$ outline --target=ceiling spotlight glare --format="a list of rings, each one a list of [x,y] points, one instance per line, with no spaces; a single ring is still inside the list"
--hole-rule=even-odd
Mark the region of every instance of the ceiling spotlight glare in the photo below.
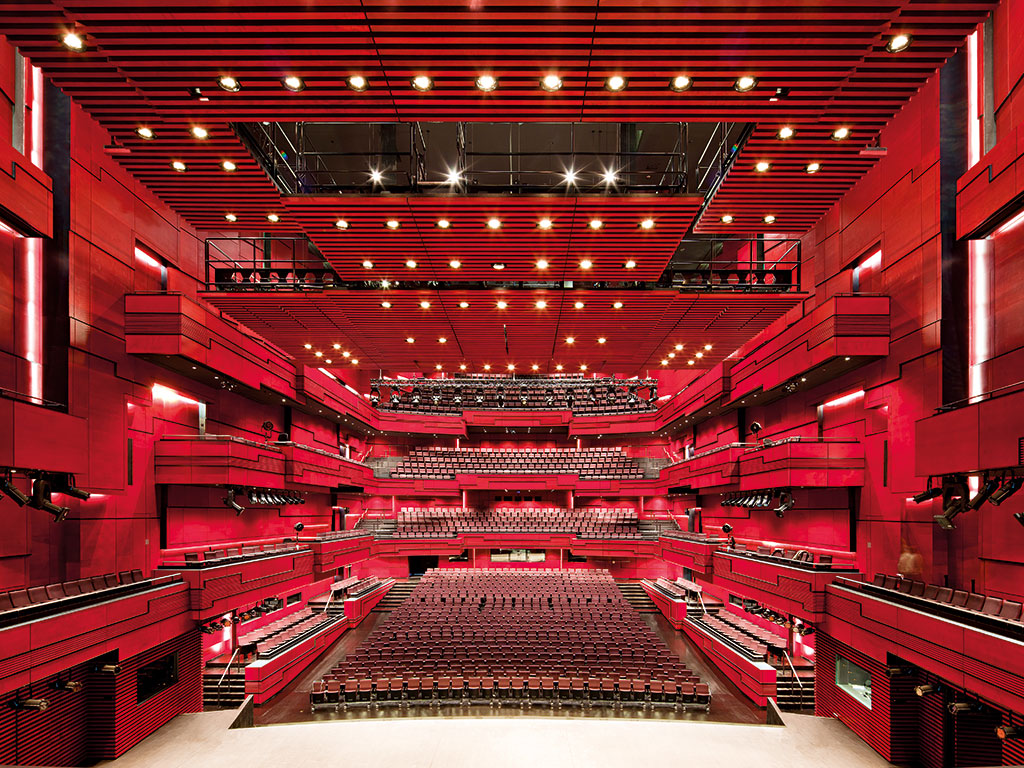
[[[392,304],[388,301],[384,301],[382,302],[381,303],[381,307],[387,309],[391,308]]]
[[[618,180],[617,174],[615,170],[608,170],[603,173],[602,178],[603,182],[608,186],[615,185]]]
[[[411,259],[410,259],[405,262],[405,266],[410,269],[416,269],[418,265],[416,261]]]
[[[451,221],[443,218],[438,220],[437,220],[436,224],[437,228],[444,230],[451,228]]]
[[[589,228],[596,231],[603,227],[603,221],[600,219],[591,219],[588,223]]]
[[[340,230],[347,230],[349,227],[349,223],[344,219],[338,219],[335,223],[335,227]]]
[[[275,213],[268,213],[266,219],[271,222],[274,223],[281,221],[279,215]]]
[[[282,81],[282,85],[288,90],[292,92],[300,92],[306,87],[302,79],[296,76],[287,76]]]
[[[655,221],[651,218],[646,218],[640,222],[640,228],[644,230],[649,230],[653,229],[655,225]]]
[[[237,169],[237,165],[233,161],[229,160],[224,160],[221,165],[224,170],[228,172],[232,172]]]
[[[569,168],[563,175],[563,179],[565,184],[572,186],[576,184],[577,179],[577,175],[574,169]]]
[[[545,309],[547,306],[547,302],[544,300],[537,300],[535,303],[535,307],[538,309]]]
[[[831,134],[830,138],[835,141],[839,141],[844,140],[848,138],[850,134],[850,130],[846,127],[838,127]]]
[[[796,131],[792,127],[788,126],[782,126],[778,131],[776,135],[778,139],[783,140],[787,140],[792,138],[796,135]]]
[[[757,79],[751,76],[741,76],[734,83],[734,89],[739,92],[748,92],[755,88],[758,83]]]
[[[571,345],[575,343],[575,338],[571,336],[570,336],[565,339],[565,343]]]
[[[484,92],[494,91],[498,85],[498,81],[494,76],[484,74],[478,77],[475,84],[478,89]]]
[[[453,186],[459,185],[462,180],[462,173],[457,169],[449,169],[446,174],[446,183]]]
[[[805,172],[809,174],[813,174],[818,172],[821,168],[821,164],[818,162],[810,162],[805,167]]]
[[[673,352],[669,352],[668,355],[669,359],[674,359],[676,356],[677,355]]]
[[[988,501],[995,506],[999,506],[1011,496],[1019,490],[1024,484],[1024,478],[1015,478],[1008,480],[1004,480],[998,490],[991,494]]]
[[[65,33],[61,39],[63,45],[70,50],[77,52],[83,51],[86,47],[84,37],[74,32],[70,31]]]
[[[500,229],[502,225],[501,220],[495,217],[493,217],[488,220],[486,224],[487,228],[492,230],[496,230]]]
[[[135,130],[138,136],[145,140],[152,140],[156,138],[155,132],[151,128],[144,126],[140,126]]]
[[[764,223],[768,224],[772,224],[776,221],[776,217],[772,214],[768,214],[763,217]]]
[[[693,85],[693,79],[686,75],[676,75],[671,82],[671,89],[678,92],[686,91]]]
[[[368,81],[363,75],[351,75],[347,80],[348,86],[353,90],[359,92],[365,91],[368,86]]]
[[[725,224],[729,224],[733,222],[734,218],[731,214],[726,214],[720,217],[721,222]]]
[[[661,365],[666,366],[669,364],[669,360],[667,359],[662,359],[660,362]]]
[[[630,259],[625,262],[624,267],[627,269],[632,269],[636,268],[637,264],[635,260]]]
[[[466,301],[460,301],[459,303],[459,307],[463,309],[469,308],[470,304]]]
[[[496,307],[499,309],[506,309],[508,305],[506,301],[502,300],[498,300],[496,303]]]
[[[592,268],[593,264],[591,260],[587,259],[583,259],[580,263],[580,269],[584,270],[588,270]]]
[[[674,347],[676,351],[681,351],[684,349],[684,345],[680,343],[678,343]]]
[[[224,75],[219,78],[218,83],[219,87],[224,90],[230,92],[238,92],[241,88],[240,82],[235,77],[228,75]]]
[[[412,344],[415,342],[415,338],[413,337],[407,337],[406,340],[407,343]]]
[[[400,222],[396,219],[390,219],[385,222],[386,229],[387,228],[390,230],[396,230],[400,228]]]
[[[371,182],[375,184],[379,184],[383,182],[383,173],[378,169],[375,168],[370,170],[370,178]]]
[[[626,87],[627,83],[626,79],[620,76],[616,75],[608,78],[605,83],[605,88],[610,91],[616,92],[622,90]]]
[[[174,160],[171,164],[172,168],[177,172],[182,173],[187,170],[187,165],[183,162],[179,160]]]
[[[422,92],[429,91],[433,86],[433,81],[428,75],[418,75],[412,79],[412,85],[415,90]]]
[[[499,271],[504,270],[506,265],[500,262],[496,262],[491,265],[493,270]]]
[[[461,266],[461,261],[455,259],[449,260],[449,267],[453,269],[459,269]]]
[[[600,344],[605,344],[607,340],[605,337],[599,337],[596,341]]]
[[[542,270],[546,270],[549,266],[549,262],[545,259],[539,259],[536,263],[536,268]]]
[[[447,338],[442,336],[438,338],[438,343],[443,344],[447,343]]]
[[[431,305],[430,301],[424,300],[420,302],[420,307],[423,309],[429,309]]]
[[[489,364],[484,364],[483,368],[484,368],[485,371],[490,371],[491,369],[491,365]]]
[[[544,230],[550,230],[553,225],[552,220],[548,218],[543,218],[539,220],[537,225],[539,229]]]
[[[507,370],[512,371],[516,370],[515,369],[515,365],[511,363],[510,362],[507,366]]]
[[[563,84],[561,78],[554,74],[550,74],[543,77],[541,81],[541,87],[545,90],[551,92],[561,89]]]
[[[580,368],[581,371],[586,371],[588,368],[589,367],[585,364],[580,364],[579,368]]]
[[[615,301],[611,306],[615,309],[621,309],[623,306],[623,302],[621,301]]]
[[[713,349],[713,345],[711,344],[705,344],[704,347],[705,351],[710,351]]]
[[[767,161],[760,161],[755,164],[755,170],[760,173],[766,173],[771,167],[771,163]]]
[[[583,309],[585,306],[584,302],[580,301],[576,301],[574,304],[574,308],[577,309]]]
[[[900,33],[891,38],[886,45],[886,49],[890,52],[897,53],[907,49],[910,45],[912,41],[912,37],[908,34]]]
[[[558,371],[562,371],[564,368],[565,367],[561,364],[557,364],[556,366],[556,370]]]

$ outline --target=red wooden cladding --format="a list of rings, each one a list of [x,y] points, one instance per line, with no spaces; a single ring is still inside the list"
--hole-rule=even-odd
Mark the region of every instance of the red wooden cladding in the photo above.
[[[0,212],[10,225],[17,222],[24,235],[53,236],[52,180],[43,172],[5,142],[0,141],[0,204]]]
[[[87,429],[86,419],[12,399],[2,399],[0,403],[0,423],[10,426],[0,436],[0,465],[30,469],[42,469],[84,474],[88,468]],[[60,441],[39,441],[39,435],[60,435]]]
[[[641,584],[642,589],[655,604],[666,619],[676,630],[682,629],[687,613],[686,601],[670,597],[660,590],[652,586],[646,579]]]
[[[987,235],[987,230],[1001,225],[1021,211],[1020,198],[1024,191],[1024,126],[1018,126],[1008,135],[999,137],[999,141],[958,181],[956,202],[957,208],[957,233],[959,237]]]
[[[454,280],[658,280],[703,201],[698,195],[662,196],[633,195],[620,197],[510,197],[484,196],[285,197],[284,202],[291,215],[316,244],[343,280],[391,279]],[[384,225],[389,219],[400,223],[394,231]],[[549,219],[550,229],[539,228],[539,220]],[[487,223],[496,218],[501,228],[491,229]],[[645,219],[654,222],[650,230],[640,227]],[[340,219],[348,224],[343,231],[335,224]],[[450,223],[446,229],[436,225],[441,219]],[[414,270],[405,265],[410,259],[418,264]],[[593,264],[588,269],[580,266],[586,260]],[[600,222],[600,229],[594,229],[591,222]],[[505,265],[499,272],[493,264]],[[627,269],[627,260],[636,265]]]
[[[719,551],[714,554],[714,582],[717,586],[812,622],[820,621],[825,616],[825,587],[835,579],[835,574],[793,567],[761,558],[740,556]]]
[[[194,436],[168,436],[156,443],[155,458],[155,478],[157,483],[189,485],[231,485],[283,489],[285,485],[286,454],[271,444],[261,444],[240,439],[205,439]]]
[[[776,669],[766,663],[752,661],[726,645],[716,637],[703,631],[692,623],[684,621],[682,625],[683,632],[698,648],[712,660],[719,672],[723,674],[738,687],[741,692],[759,706],[767,706],[767,700],[777,696],[776,682],[777,676]]]
[[[718,546],[715,545],[670,537],[661,537],[660,542],[662,549],[662,558],[669,562],[688,568],[698,575],[710,579],[714,569],[714,560],[713,555]]]
[[[831,442],[789,442],[745,450],[739,459],[739,490],[750,490],[785,487],[829,487],[862,486],[864,482],[864,458],[863,445],[857,440]]]

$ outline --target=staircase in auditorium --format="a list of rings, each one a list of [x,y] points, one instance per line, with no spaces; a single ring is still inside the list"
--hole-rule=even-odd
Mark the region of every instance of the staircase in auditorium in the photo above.
[[[638,582],[619,581],[618,584],[619,589],[630,604],[640,613],[658,613],[659,610],[657,606],[646,593]]]
[[[220,708],[236,708],[242,703],[245,697],[245,686],[244,665],[234,664],[226,674],[227,663],[208,662],[204,671],[202,680],[203,688],[203,706],[204,710]]]
[[[414,576],[406,580],[396,581],[386,596],[377,603],[373,610],[375,612],[389,612],[397,608],[403,604],[419,583],[420,577]]]

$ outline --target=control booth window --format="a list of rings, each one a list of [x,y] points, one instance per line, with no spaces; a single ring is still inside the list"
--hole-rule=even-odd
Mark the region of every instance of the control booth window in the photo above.
[[[137,676],[137,702],[141,703],[176,683],[178,679],[178,653],[174,652],[158,659],[138,669]]]
[[[866,707],[871,710],[871,673],[844,657],[836,655],[836,685]]]
[[[515,549],[511,550],[491,550],[491,562],[545,562],[546,553],[543,550],[539,551],[534,551],[522,549]]]

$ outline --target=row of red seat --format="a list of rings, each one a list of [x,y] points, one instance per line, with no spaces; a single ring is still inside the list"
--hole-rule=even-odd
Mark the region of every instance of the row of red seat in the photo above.
[[[658,638],[625,599],[607,571],[436,569],[427,572],[407,600],[354,651],[329,673],[313,695],[313,704],[352,703],[359,699],[327,698],[328,684],[335,690],[364,691],[364,703],[424,698],[423,679],[431,680],[425,697],[434,700],[488,699],[497,696],[521,697],[530,694],[529,679],[547,677],[554,681],[565,676],[564,695],[581,699],[598,693],[615,700],[648,701],[655,695],[674,704],[708,706],[707,688],[697,699],[699,680]],[[523,679],[523,683],[506,688],[498,679]],[[629,681],[621,691],[620,680]],[[577,689],[571,681],[581,681]]]
[[[295,551],[303,547],[299,544],[288,542],[277,543],[245,545],[216,549],[208,548],[204,550],[187,551],[178,555],[173,555],[161,565],[168,568],[179,567],[197,568],[217,566],[237,561],[262,557],[272,554],[282,554]]]
[[[726,610],[715,612],[708,612],[688,618],[714,635],[727,639],[749,657],[756,660],[765,661],[771,656],[780,656],[786,647],[785,639],[753,623]]]
[[[928,600],[931,600],[1013,622],[1020,623],[1022,619],[1022,604],[1019,602],[935,585],[929,585],[924,582],[880,574],[876,574],[872,582],[875,586],[893,590]]]
[[[403,507],[398,514],[393,536],[412,538],[450,538],[466,533],[556,533],[613,538],[645,538],[638,526],[640,521],[634,508],[615,508],[585,507],[569,509],[552,507],[498,507],[482,510],[470,507]]]
[[[391,471],[393,477],[413,477],[454,478],[456,474],[576,474],[589,477],[643,477],[643,471],[634,460],[617,449],[598,449],[504,450],[416,448]]]
[[[140,569],[108,574],[59,583],[0,593],[0,611],[13,610],[46,603],[80,595],[93,593],[126,585],[147,581]],[[158,584],[172,581],[171,576],[160,577]]]

